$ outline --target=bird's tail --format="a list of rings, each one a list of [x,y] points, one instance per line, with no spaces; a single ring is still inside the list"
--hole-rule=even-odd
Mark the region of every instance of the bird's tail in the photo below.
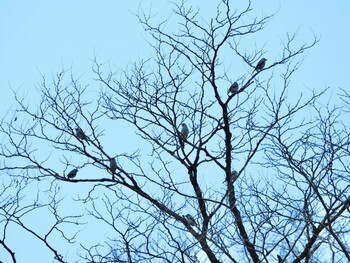
[[[185,146],[184,141],[182,138],[179,138],[179,142],[182,149],[184,150]]]

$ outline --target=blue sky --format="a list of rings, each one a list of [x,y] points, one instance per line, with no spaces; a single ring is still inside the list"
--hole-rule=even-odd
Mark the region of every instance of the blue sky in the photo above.
[[[163,1],[161,5],[156,1],[72,1],[0,1],[0,88],[5,92],[5,96],[1,96],[1,110],[4,111],[13,104],[9,88],[16,89],[21,87],[26,90],[33,89],[35,83],[40,80],[39,72],[49,76],[60,70],[62,66],[68,68],[72,67],[76,74],[91,74],[91,60],[95,54],[101,61],[109,61],[113,64],[123,68],[129,63],[149,53],[150,49],[144,39],[145,34],[132,12],[137,12],[139,3],[160,12],[168,12],[169,4]],[[346,65],[350,58],[348,50],[350,39],[349,18],[347,14],[350,9],[349,1],[341,0],[336,2],[322,1],[266,1],[255,9],[259,15],[279,10],[261,38],[262,43],[272,38],[277,44],[287,31],[291,33],[298,29],[300,37],[309,40],[312,32],[321,37],[321,41],[309,54],[303,66],[304,77],[300,72],[302,84],[311,88],[315,85],[338,87],[346,85],[347,69]],[[273,57],[270,50],[268,54]]]
[[[18,1],[0,0],[0,112],[4,115],[9,108],[15,105],[11,90],[29,91],[29,97],[35,99],[35,90],[40,79],[40,73],[50,76],[61,70],[62,66],[72,69],[77,76],[82,76],[87,84],[91,79],[92,58],[96,55],[100,61],[108,61],[112,64],[122,69],[137,59],[150,56],[151,49],[145,40],[147,36],[135,16],[139,3],[163,15],[169,12],[170,2],[151,0],[145,1],[114,0],[91,1],[79,0],[45,1],[41,0],[27,1]],[[279,45],[286,32],[292,33],[298,30],[300,43],[312,40],[312,34],[319,36],[321,40],[307,55],[301,69],[294,77],[295,85],[300,89],[321,89],[329,86],[334,89],[340,87],[348,90],[348,68],[350,40],[350,1],[346,0],[333,1],[317,0],[303,1],[270,1],[253,1],[258,15],[279,11],[262,34],[257,35],[257,42],[263,43],[267,42],[272,46]],[[280,54],[275,54],[273,50],[267,50],[268,62],[278,58]],[[38,256],[35,262],[47,262],[45,258]],[[211,12],[205,5],[200,8],[207,12]],[[336,92],[332,94],[332,98],[336,99]]]

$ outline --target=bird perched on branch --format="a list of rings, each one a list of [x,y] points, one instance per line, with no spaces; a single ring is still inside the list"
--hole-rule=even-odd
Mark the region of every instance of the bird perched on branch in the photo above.
[[[112,180],[116,179],[115,178],[114,176],[117,168],[117,166],[115,158],[110,158],[110,170],[112,174]]]
[[[88,137],[86,135],[80,127],[77,127],[76,130],[76,137],[80,140],[84,141],[85,140],[88,144],[89,145],[90,145],[88,141]]]
[[[260,59],[260,60],[256,66],[253,72],[256,71],[261,71],[265,66],[265,62],[266,64],[267,59],[264,58]]]
[[[69,179],[74,179],[72,178],[76,177],[78,170],[79,169],[75,169],[71,170],[67,175],[68,180]]]
[[[234,170],[232,170],[232,171],[229,178],[228,179],[229,183],[231,183],[235,181],[238,177],[238,172]],[[224,183],[227,179],[227,178],[222,182]]]
[[[234,82],[230,87],[228,91],[229,95],[230,93],[234,94],[238,92],[238,83],[236,82]]]
[[[180,133],[181,135],[179,139],[180,143],[182,149],[184,149],[184,141],[186,141],[188,137],[189,131],[189,130],[186,124],[184,123],[183,122],[181,131]]]
[[[197,226],[197,224],[194,218],[189,214],[186,215],[182,217],[187,221],[187,223],[192,226]]]
[[[237,179],[238,177],[238,172],[234,170],[231,172],[231,181],[233,181]]]

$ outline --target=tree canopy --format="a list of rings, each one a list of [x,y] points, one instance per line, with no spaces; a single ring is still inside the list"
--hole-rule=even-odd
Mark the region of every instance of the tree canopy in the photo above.
[[[140,9],[137,17],[148,35],[147,42],[152,48],[153,54],[133,63],[123,70],[99,61],[97,57],[93,60],[94,87],[85,84],[64,68],[51,79],[42,74],[38,89],[39,103],[33,103],[16,92],[16,110],[2,119],[0,129],[2,139],[1,150],[0,250],[16,263],[16,247],[12,246],[11,236],[15,228],[29,234],[43,246],[57,262],[66,262],[79,259],[83,262],[344,262],[350,259],[349,237],[350,231],[349,160],[349,129],[350,95],[339,88],[340,105],[325,105],[318,102],[327,95],[327,89],[305,90],[298,95],[293,86],[293,78],[301,66],[306,53],[320,41],[315,35],[310,42],[300,42],[297,34],[287,34],[278,50],[267,51],[262,43],[254,42],[254,36],[261,33],[268,34],[268,24],[274,15],[257,16],[249,0],[243,10],[227,0],[218,2],[214,17],[204,19],[200,10],[185,1],[173,5],[172,16],[160,22],[153,14]],[[66,258],[68,248],[74,245],[77,250],[73,259]],[[104,244],[93,238],[102,232],[106,234]],[[43,223],[34,223],[39,215],[46,215]]]

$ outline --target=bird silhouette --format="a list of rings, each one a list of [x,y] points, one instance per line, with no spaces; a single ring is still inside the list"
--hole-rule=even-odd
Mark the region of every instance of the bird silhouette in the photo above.
[[[189,225],[193,226],[197,226],[197,224],[194,218],[189,214],[188,214],[184,216],[183,216],[186,220]]]
[[[257,64],[253,72],[256,71],[261,71],[265,66],[265,64],[267,60],[268,59],[262,58]]]
[[[231,172],[231,180],[233,181],[237,179],[238,177],[238,172],[234,170]]]
[[[80,127],[77,127],[76,130],[76,137],[80,140],[85,141],[89,144],[87,145],[90,145],[88,141],[88,137],[86,135]]]
[[[184,122],[182,125],[182,128],[180,133],[181,135],[179,139],[181,148],[184,149],[185,145],[184,146],[184,141],[186,141],[188,137],[189,131],[189,130],[186,124]]]
[[[234,94],[238,92],[238,87],[239,89],[238,84],[237,82],[234,82],[230,87],[228,91],[229,95],[230,93],[233,94]]]
[[[110,158],[110,165],[109,167],[112,174],[112,180],[116,179],[115,178],[115,174],[117,167],[116,161],[115,158]]]
[[[79,169],[75,169],[71,170],[67,175],[68,180],[69,179],[74,179],[72,178],[76,177],[78,170]]]

